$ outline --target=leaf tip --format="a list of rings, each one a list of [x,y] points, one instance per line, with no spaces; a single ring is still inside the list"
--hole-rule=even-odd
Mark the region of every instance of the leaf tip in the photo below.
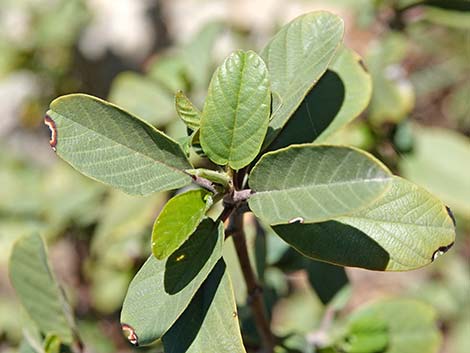
[[[122,323],[121,326],[122,331],[130,343],[136,346],[138,346],[138,337],[135,331],[132,326],[128,325],[129,324]]]

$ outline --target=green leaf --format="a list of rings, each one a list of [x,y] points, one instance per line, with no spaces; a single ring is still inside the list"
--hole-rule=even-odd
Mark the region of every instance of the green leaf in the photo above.
[[[41,350],[35,348],[29,343],[27,339],[24,338],[20,343],[19,347],[18,348],[18,353],[45,353],[45,352],[42,348],[43,347],[38,347],[42,349],[39,349]]]
[[[198,291],[185,311],[171,328],[162,338],[166,353],[197,353],[209,351],[218,352],[245,353],[242,340],[238,321],[237,308],[233,294],[232,284],[224,262],[221,258]]]
[[[48,236],[51,231],[50,227],[47,222],[27,219],[7,217],[3,217],[0,221],[0,252],[2,255],[0,258],[0,265],[2,268],[6,268],[10,254],[13,248],[15,241],[21,237],[33,233],[47,233]],[[55,234],[54,229],[52,231],[54,236]]]
[[[89,13],[84,3],[76,0],[70,1],[62,1],[52,4],[47,9],[39,10],[38,6],[34,4],[34,8],[30,8],[28,15],[33,15],[35,20],[34,29],[28,38],[34,41],[31,45],[38,49],[59,49],[61,54],[65,56],[70,55],[70,47],[76,42],[80,33],[89,20]],[[65,73],[53,72],[54,68],[58,66],[58,62],[63,61],[64,70],[68,70],[70,64],[64,64],[69,60],[58,57],[52,66],[41,66],[46,64],[41,59],[39,62],[39,70],[50,70],[54,75],[58,75],[56,79]],[[50,21],[50,16],[54,16],[54,21]],[[18,7],[23,8],[23,4]]]
[[[307,274],[309,282],[323,304],[328,304],[335,296],[339,292],[349,283],[344,267],[342,267],[323,262],[313,260],[304,256],[290,247],[284,252],[284,253],[275,266],[286,272],[305,270]]]
[[[145,243],[145,249],[147,252],[148,236],[149,229],[155,220],[155,212],[163,207],[167,197],[164,193],[157,193],[146,197],[132,196],[124,193],[118,190],[112,190],[109,194],[105,202],[101,202],[101,210],[100,219],[96,227],[91,240],[91,256],[99,261],[101,266],[109,267],[123,271],[134,267],[135,257],[144,256],[148,252],[142,253],[142,244]]]
[[[94,310],[106,314],[113,314],[121,308],[128,286],[134,273],[127,268],[118,268],[101,261],[91,262],[87,262],[87,282],[89,285],[89,299]],[[134,258],[124,259],[124,263],[129,263]]]
[[[344,267],[334,265],[324,262],[317,261],[305,258],[304,263],[304,267],[307,272],[309,281],[322,303],[326,305],[349,283],[349,281]]]
[[[379,199],[366,208],[348,215],[336,217],[332,220],[326,222],[311,224],[298,224],[280,225],[273,228],[286,242],[308,257],[344,266],[360,267],[373,270],[402,271],[415,269],[431,263],[435,258],[448,250],[452,245],[455,239],[455,228],[451,217],[444,204],[426,191],[411,183],[398,177],[394,177],[391,188]]]
[[[60,353],[61,342],[60,337],[54,334],[48,334],[45,339],[44,342],[44,349],[46,353]]]
[[[380,331],[378,324],[386,326],[388,337],[388,343],[385,349],[380,351],[384,353],[438,353],[441,341],[441,336],[437,327],[436,315],[433,309],[427,305],[417,301],[408,299],[386,299],[359,309],[348,318],[348,324],[352,332],[363,331],[363,340],[367,334],[375,331],[375,342],[368,342],[369,344],[374,343],[378,348],[380,337],[376,336]],[[377,352],[378,350],[362,350],[359,352]]]
[[[175,96],[175,102],[176,110],[178,115],[189,128],[194,131],[198,130],[200,125],[200,117],[201,113],[199,111],[185,95],[182,91],[178,91]]]
[[[185,64],[182,57],[176,53],[163,54],[159,53],[153,56],[147,70],[147,76],[156,81],[163,87],[164,87],[171,92],[175,92],[187,88],[187,83],[185,79]],[[150,105],[154,107],[154,104]]]
[[[210,219],[205,219],[187,241],[165,261],[157,260],[152,254],[134,278],[130,285],[122,307],[121,318],[123,329],[133,344],[148,345],[160,338],[176,321],[188,305],[196,292],[222,255],[222,247],[224,238],[223,223],[216,224]]]
[[[308,94],[300,106],[281,131],[270,147],[271,151],[291,144],[317,142],[316,143],[324,142],[327,138],[357,117],[368,105],[372,91],[371,79],[362,62],[361,58],[352,50],[343,47],[320,80]]]
[[[339,52],[337,56],[330,66],[329,69],[337,74],[341,79],[345,86],[345,95],[344,100],[338,113],[327,127],[315,141],[318,143],[324,141],[330,136],[360,115],[366,108],[371,98],[372,90],[372,82],[371,77],[361,58],[357,53],[350,49],[343,47]]]
[[[373,150],[376,143],[376,137],[372,131],[369,124],[362,120],[363,121],[355,121],[349,124],[344,128],[339,130],[335,133],[327,138],[326,144],[340,145],[344,145],[356,147],[363,150]]]
[[[85,226],[96,223],[99,214],[99,210],[105,188],[102,184],[96,183],[89,179],[78,173],[71,167],[62,161],[53,166],[49,166],[47,170],[43,173],[42,180],[37,180],[36,183],[41,183],[42,194],[36,196],[42,207],[38,211],[42,209],[49,225],[55,225],[57,230],[57,234],[61,234],[71,223],[81,226]],[[33,197],[33,195],[26,196],[22,193],[22,197]],[[48,233],[41,233],[47,237]],[[49,200],[45,204],[43,200]]]
[[[24,308],[21,308],[19,314],[20,320],[23,336],[25,343],[25,349],[29,348],[36,353],[45,353],[43,346],[43,341],[44,335],[39,329],[35,322],[31,318]]]
[[[228,188],[231,181],[230,178],[227,173],[217,171],[203,168],[197,168],[199,169],[194,169],[186,170],[187,174],[193,175],[197,177],[201,177],[206,179],[212,182],[223,186]]]
[[[377,317],[369,316],[364,316],[354,319],[349,325],[348,335],[343,343],[341,343],[341,351],[352,353],[368,353],[385,352],[389,343],[389,336],[387,328],[387,323]]]
[[[415,126],[413,130],[414,140],[414,147],[412,153],[400,160],[399,168],[405,177],[418,184],[421,185],[441,198],[458,213],[470,218],[470,185],[469,181],[470,169],[470,143],[468,138],[458,133],[443,129],[419,127]]]
[[[261,54],[267,65],[271,78],[271,89],[279,98],[274,101],[273,112],[264,146],[268,146],[280,131],[310,91],[327,69],[334,56],[343,36],[344,26],[343,21],[337,16],[321,10],[300,16],[282,28],[273,38],[263,50]]]
[[[458,29],[466,30],[470,29],[470,4],[468,1],[448,0],[443,0],[439,1],[428,1],[424,4],[429,6],[424,7],[422,16],[424,20],[440,25]]]
[[[458,86],[453,88],[451,93],[445,99],[443,108],[444,110],[444,115],[449,118],[452,122],[456,123],[460,131],[470,131],[470,116],[468,113],[470,110],[470,101],[467,99],[470,94],[470,80]]]
[[[260,57],[252,51],[237,51],[229,56],[214,74],[210,84],[201,119],[200,140],[203,150],[212,161],[220,165],[227,165],[237,170],[249,164],[256,156],[260,150],[263,139],[266,133],[269,121],[271,95],[269,88],[269,77],[266,66]]]
[[[371,203],[387,190],[391,181],[390,171],[374,157],[363,151],[350,147],[304,144],[306,145],[295,145],[276,151],[265,154],[253,169],[249,178],[249,185],[256,193],[249,198],[249,205],[252,211],[260,218],[270,224],[278,224],[296,222],[306,223],[323,221],[338,216],[348,214]]]
[[[215,22],[207,24],[189,40],[184,49],[182,54],[182,58],[185,64],[188,77],[195,89],[206,89],[210,77],[212,62],[212,50],[216,40],[223,28],[221,23]]]
[[[122,344],[122,341],[117,339],[113,339],[106,334],[106,327],[103,327],[102,322],[93,318],[86,319],[82,319],[79,323],[80,334],[83,344],[86,348],[88,350],[95,353],[114,353],[119,349],[115,346]]]
[[[4,340],[11,342],[18,342],[22,338],[24,326],[22,324],[21,320],[18,320],[18,300],[13,296],[15,295],[2,294],[2,299],[0,302],[0,333]],[[4,266],[2,262],[1,267],[6,269],[8,265]],[[10,254],[3,254],[2,252],[2,256],[7,256]],[[4,275],[5,280],[5,284],[8,282]]]
[[[36,234],[32,234],[20,238],[14,245],[10,259],[10,280],[22,304],[34,323],[44,335],[53,334],[57,335],[64,343],[72,343],[74,335],[74,327],[73,320],[70,315],[70,309],[63,294],[52,273],[49,265],[44,244],[40,236]]]
[[[390,32],[380,40],[369,48],[366,61],[372,75],[374,88],[368,111],[368,118],[373,124],[378,125],[387,122],[397,123],[403,120],[412,111],[415,101],[415,95],[413,86],[406,76],[406,73],[402,66],[401,61],[405,58],[408,47],[408,41],[404,34],[396,32]]]
[[[160,127],[165,125],[171,121],[174,117],[174,108],[172,95],[168,92],[156,82],[142,75],[131,72],[125,72],[118,75],[113,82],[109,94],[109,101],[132,113],[149,123]]]
[[[179,145],[163,133],[116,106],[91,96],[80,94],[75,94],[61,97],[53,101],[45,119],[52,132],[51,144],[56,150],[58,155],[84,174],[90,177],[120,189],[131,194],[146,195],[157,191],[175,189],[190,184],[191,180],[183,171],[191,167]]]
[[[470,12],[470,1],[466,0],[427,0],[422,4],[424,5],[436,7],[449,10],[454,10],[466,12]]]
[[[154,224],[152,234],[152,251],[155,257],[161,260],[166,258],[182,245],[195,230],[203,218],[207,210],[212,204],[211,193],[206,190],[200,189],[195,190],[190,190],[184,193],[177,195],[168,201],[160,213]]]

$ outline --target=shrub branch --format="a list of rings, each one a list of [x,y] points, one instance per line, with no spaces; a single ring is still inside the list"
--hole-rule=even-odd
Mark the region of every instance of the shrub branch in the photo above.
[[[231,223],[234,227],[233,232],[233,239],[236,251],[247,288],[248,296],[248,303],[251,308],[259,335],[260,335],[265,353],[272,353],[274,346],[274,340],[267,317],[264,303],[262,286],[258,283],[249,259],[245,233],[243,229],[243,213],[235,211],[231,216]]]

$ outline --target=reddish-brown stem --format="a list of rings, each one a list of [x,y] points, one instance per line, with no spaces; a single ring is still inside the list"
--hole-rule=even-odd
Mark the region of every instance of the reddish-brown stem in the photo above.
[[[274,340],[267,317],[262,292],[262,288],[258,282],[255,275],[249,259],[248,251],[246,242],[246,238],[243,227],[243,214],[235,211],[231,216],[231,222],[234,226],[233,239],[236,251],[247,288],[248,296],[248,303],[250,306],[253,314],[257,329],[263,344],[263,353],[273,353],[274,345]]]

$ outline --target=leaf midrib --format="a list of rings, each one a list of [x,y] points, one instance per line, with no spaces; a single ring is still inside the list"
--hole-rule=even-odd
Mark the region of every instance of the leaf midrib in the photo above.
[[[334,187],[344,185],[363,183],[376,182],[384,182],[389,183],[393,178],[389,176],[385,178],[376,178],[361,180],[345,181],[330,183],[313,184],[301,186],[291,187],[283,189],[276,189],[257,191],[255,190],[256,193],[253,195],[260,194],[268,194],[274,192],[285,192],[303,190],[307,188],[324,187]]]
[[[117,144],[118,145],[133,152],[137,155],[141,156],[144,160],[149,160],[154,163],[162,165],[181,174],[186,176],[186,174],[181,170],[171,165],[167,164],[162,161],[155,159],[147,154],[143,153],[138,150],[133,148],[127,144],[120,143],[113,139],[99,132],[91,127],[85,125],[76,121],[77,120],[70,119],[59,113],[53,110],[51,111],[61,117],[62,119],[67,120],[85,129],[94,133],[107,140]],[[146,130],[145,132],[153,142],[154,139]],[[169,140],[170,143],[174,141]],[[163,138],[167,139],[165,136]]]
[[[240,77],[240,84],[237,91],[237,99],[236,108],[234,112],[234,115],[232,127],[230,130],[231,131],[229,149],[228,161],[229,165],[232,160],[233,144],[237,123],[237,119],[239,114],[240,98],[240,94],[243,83],[243,79],[245,71],[247,58],[247,53],[244,53],[243,63],[241,68]]]
[[[300,87],[299,86],[295,80],[289,80],[288,84],[285,87],[284,93],[292,92],[290,95],[284,96],[284,100],[288,100],[292,97],[297,95],[296,91],[297,92],[301,90],[304,86],[312,87],[318,82],[319,78],[318,76],[312,83],[305,84]],[[315,62],[311,63],[311,56],[304,57],[306,58],[299,63],[298,62],[297,66],[301,66],[306,63],[309,63],[309,67],[311,68],[318,65],[331,51],[326,51],[321,57],[317,58]],[[332,40],[336,35],[338,31],[334,31],[322,45],[322,49],[327,46],[325,45],[332,41]],[[325,70],[321,71],[326,71],[329,65],[333,60],[335,56],[333,54],[332,57],[325,66]],[[340,41],[331,52],[336,52],[339,47]],[[297,87],[297,89],[293,90],[292,87]],[[297,73],[294,78],[298,77]],[[288,76],[286,72],[286,74],[286,79]],[[288,68],[286,64],[286,70]],[[276,92],[279,94],[281,92]]]

